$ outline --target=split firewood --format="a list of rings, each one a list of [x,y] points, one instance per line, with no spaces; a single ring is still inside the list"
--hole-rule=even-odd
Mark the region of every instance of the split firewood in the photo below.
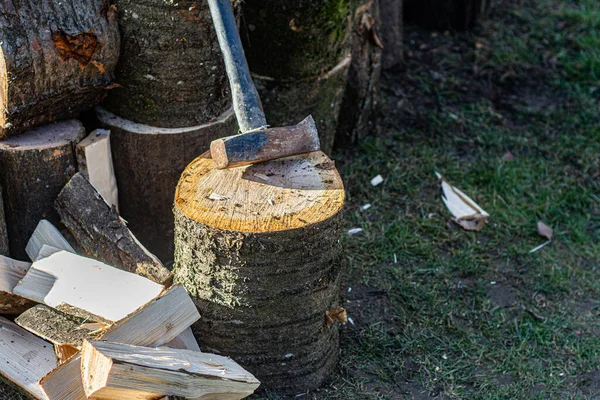
[[[178,284],[168,289],[158,298],[147,304],[122,320],[109,327],[100,335],[99,339],[150,347],[157,347],[165,345],[173,340],[201,317],[194,303],[183,287]],[[86,400],[86,396],[81,379],[81,361],[80,354],[77,354],[51,372],[40,381],[43,390],[49,400]]]
[[[76,153],[79,170],[101,195],[108,205],[114,205],[118,211],[118,192],[113,163],[110,140],[110,130],[96,129],[76,146]]]
[[[4,211],[4,205],[2,195],[2,188],[0,185],[0,255],[9,256],[8,233],[7,235],[6,221]]]
[[[43,246],[46,245],[60,250],[64,250],[73,253],[77,253],[70,244],[53,224],[46,220],[41,220],[32,235],[26,247],[26,253],[32,261],[36,261]]]
[[[241,399],[251,395],[261,384],[256,378],[228,357],[186,350],[162,348],[150,348],[111,342],[85,340],[82,351],[82,374],[85,392],[89,398],[100,398],[108,400],[141,399],[153,400],[162,395],[181,396],[187,398],[207,397],[229,399]]]
[[[53,307],[65,304],[80,308],[110,321],[118,321],[158,296],[164,287],[143,277],[110,266],[101,262],[64,251],[59,251],[51,255],[34,262],[27,273],[14,289],[13,293],[34,301]]]
[[[0,75],[2,79],[0,94],[0,136],[16,134],[37,125],[75,117],[82,111],[92,108],[103,99],[112,80],[119,55],[119,32],[115,10],[104,0],[27,0],[18,2],[3,0],[0,4],[0,35],[2,39],[0,58]]]
[[[18,261],[4,256],[0,256],[0,314],[10,314],[14,315],[19,314],[35,305],[35,303],[23,297],[13,294],[13,289],[24,276],[29,269],[31,265],[30,263]]]
[[[58,366],[55,355],[51,344],[25,330],[7,319],[0,317],[0,376],[17,386],[30,396],[36,399],[46,399],[38,384],[38,380]]]
[[[59,214],[63,223],[71,232],[88,256],[102,261],[117,268],[144,276],[160,284],[165,284],[171,281],[173,275],[163,265],[157,257],[152,254],[142,245],[128,228],[114,207],[110,207],[82,174],[78,173],[69,182],[60,193],[55,203],[55,207]]]
[[[484,227],[490,215],[486,212],[468,196],[460,190],[452,185],[442,176],[436,171],[437,178],[441,181],[442,192],[442,199],[448,209],[454,217],[452,220],[466,230],[480,231]]]
[[[184,331],[174,339],[164,346],[175,349],[183,349],[197,351],[201,351],[201,350],[191,328],[191,327]]]
[[[58,365],[62,365],[64,363],[79,352],[80,351],[76,348],[69,345],[54,345],[55,352],[57,359]]]

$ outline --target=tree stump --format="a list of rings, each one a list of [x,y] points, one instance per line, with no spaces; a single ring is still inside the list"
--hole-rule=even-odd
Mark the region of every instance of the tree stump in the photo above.
[[[291,2],[275,0],[245,0],[242,5],[243,13],[241,35],[249,65],[261,96],[268,121],[272,126],[296,124],[309,114],[313,114],[320,134],[322,150],[329,153],[333,146],[338,116],[347,74],[352,20],[350,3],[346,0],[302,0]]]
[[[381,38],[384,47],[383,54],[383,69],[390,69],[399,65],[403,59],[403,0],[378,0],[380,5],[380,9],[382,20]]]
[[[46,219],[56,225],[61,221],[53,207],[53,203],[64,186],[76,172],[75,144],[85,136],[85,130],[80,122],[75,120],[69,120],[37,127],[19,135],[0,140],[0,184],[3,188],[3,193],[10,252],[14,258],[25,260],[27,257],[25,249],[30,237],[41,219]]]
[[[8,236],[6,227],[6,223],[4,211],[4,207],[2,195],[2,189],[0,185],[0,255],[9,256]]]
[[[379,12],[378,1],[371,0],[355,8],[352,43],[352,58],[337,128],[336,138],[339,142],[356,143],[362,138],[373,132],[376,128],[377,109],[379,97],[379,85],[382,68],[382,44],[378,34],[381,30],[381,18]]]
[[[99,107],[96,113],[101,127],[111,130],[111,144],[115,174],[119,190],[119,199],[120,213],[128,222],[128,226],[144,246],[169,266],[173,262],[173,215],[172,210],[175,188],[183,170],[196,157],[209,149],[211,140],[234,134],[238,128],[232,109],[228,110],[213,121],[205,124],[186,128],[160,128],[136,123],[117,116]]]
[[[116,0],[122,39],[121,55],[116,73],[118,84],[122,87],[114,89],[103,106],[124,119],[157,127],[176,128],[195,126],[207,123],[230,108],[231,101],[223,61],[207,3],[190,0],[171,2],[160,0]]]
[[[404,9],[405,19],[407,23],[413,23],[429,29],[452,29],[461,31],[473,28],[487,12],[490,4],[490,0],[404,0]]]
[[[332,161],[321,151],[230,170],[216,170],[208,153],[194,160],[183,173],[175,196],[175,280],[182,283],[194,299],[202,317],[192,328],[204,349],[229,355],[255,375],[267,389],[287,393],[295,393],[318,387],[328,378],[336,366],[339,344],[337,327],[325,323],[327,311],[339,305],[340,263],[340,218],[344,200],[343,185]]]
[[[0,137],[21,132],[38,125],[58,120],[76,117],[82,111],[95,107],[103,98],[114,77],[114,71],[119,55],[119,35],[116,12],[107,0],[63,0],[59,2],[48,0],[0,0],[0,34],[2,38],[0,60]]]

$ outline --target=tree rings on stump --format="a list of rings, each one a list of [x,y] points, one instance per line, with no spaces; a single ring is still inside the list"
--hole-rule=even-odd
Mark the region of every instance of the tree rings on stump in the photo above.
[[[281,81],[268,77],[253,74],[253,79],[260,94],[268,122],[272,126],[285,126],[296,125],[308,115],[312,115],[317,125],[322,150],[329,155],[333,148],[339,115],[352,57],[348,56],[338,63],[335,67],[325,74],[316,78],[291,81]]]
[[[76,143],[84,137],[85,130],[80,122],[75,120],[69,120],[38,127],[16,136],[6,138],[0,141],[0,185],[2,185],[10,251],[11,255],[18,259],[27,259],[25,248],[30,237],[41,219],[46,219],[56,225],[60,220],[53,207],[53,203],[64,186],[76,172],[76,165],[74,149]]]
[[[321,151],[239,168],[216,170],[208,152],[195,160],[185,170],[178,185],[175,201],[175,280],[181,282],[195,300],[202,317],[192,328],[205,350],[219,352],[232,357],[261,380],[265,388],[279,392],[294,393],[318,387],[329,377],[337,362],[339,345],[338,328],[325,323],[326,312],[339,305],[340,240],[340,214],[344,201],[343,184],[331,160]]]
[[[237,123],[231,108],[209,123],[185,128],[160,128],[133,122],[119,117],[100,107],[95,111],[101,127],[111,130],[111,144],[115,174],[119,191],[120,214],[128,221],[128,226],[144,246],[168,265],[173,262],[173,219],[172,208],[175,189],[182,172],[192,160],[209,149],[212,140],[235,134],[237,130]]]

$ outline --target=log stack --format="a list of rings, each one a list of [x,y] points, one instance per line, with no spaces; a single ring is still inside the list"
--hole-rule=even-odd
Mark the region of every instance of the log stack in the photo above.
[[[207,3],[194,1],[167,2],[160,0],[117,0],[117,5],[122,36],[120,57],[116,72],[118,87],[112,91],[97,114],[100,124],[111,131],[111,142],[120,200],[120,211],[142,243],[168,265],[173,261],[173,224],[172,207],[175,188],[182,171],[193,159],[207,150],[213,139],[236,134],[237,126],[232,110],[227,78]]]

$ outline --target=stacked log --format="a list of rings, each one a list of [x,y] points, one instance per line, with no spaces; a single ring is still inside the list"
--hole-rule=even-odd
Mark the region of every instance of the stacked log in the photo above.
[[[233,113],[224,66],[207,4],[195,1],[166,2],[161,0],[117,0],[122,38],[121,54],[116,74],[119,87],[112,91],[101,109],[97,111],[98,120],[103,127],[111,130],[111,141],[116,178],[119,188],[120,210],[132,230],[144,245],[166,263],[171,263],[173,256],[173,224],[172,207],[175,188],[179,177],[186,165],[209,148],[212,139],[236,134],[237,127]]]
[[[307,0],[288,2],[273,0],[247,0],[242,5],[243,21],[241,34],[250,68],[262,99],[268,121],[272,126],[295,125],[309,114],[313,115],[319,131],[322,149],[328,154],[332,149],[348,71],[351,61],[349,53],[352,19],[348,0]]]
[[[225,170],[216,170],[208,153],[194,160],[183,173],[175,196],[175,280],[183,284],[194,300],[203,318],[192,327],[203,349],[230,356],[262,381],[266,389],[284,393],[296,393],[316,388],[329,378],[336,365],[339,349],[338,331],[329,318],[329,312],[339,306],[340,238],[340,213],[344,200],[343,185],[332,161],[321,151],[255,165]]]

